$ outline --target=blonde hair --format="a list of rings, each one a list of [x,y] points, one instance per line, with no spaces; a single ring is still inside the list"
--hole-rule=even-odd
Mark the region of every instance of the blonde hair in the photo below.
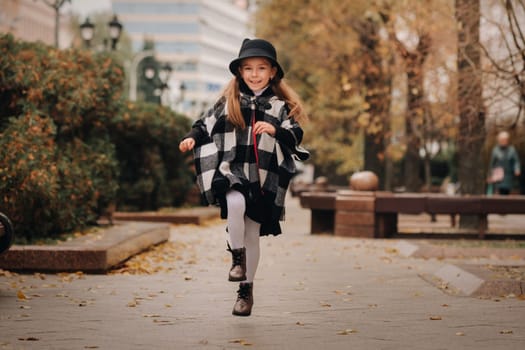
[[[289,115],[291,117],[299,123],[303,123],[307,121],[308,117],[304,109],[302,101],[296,92],[282,79],[276,78],[270,81],[271,88],[276,96],[284,101],[290,110]],[[230,80],[223,93],[225,99],[228,107],[228,114],[227,119],[237,128],[243,129],[247,126],[241,113],[239,97],[240,91],[239,85],[241,77],[236,76]]]

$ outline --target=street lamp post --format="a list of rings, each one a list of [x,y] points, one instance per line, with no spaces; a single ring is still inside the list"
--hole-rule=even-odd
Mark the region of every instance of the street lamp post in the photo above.
[[[167,90],[169,90],[169,87],[168,82],[170,78],[172,71],[172,66],[167,62],[165,62],[161,67],[159,73],[159,77],[161,81],[161,85],[160,88],[161,92],[160,99],[161,105],[169,105]]]
[[[155,53],[154,50],[146,50],[138,53],[134,56],[130,65],[129,70],[130,77],[129,92],[129,98],[132,102],[137,100],[137,72],[138,66],[142,60],[148,57],[154,57]]]
[[[109,38],[111,41],[111,50],[115,50],[118,41],[119,41],[122,31],[122,24],[118,20],[116,15],[114,15],[111,21],[107,23],[109,30]],[[91,43],[94,37],[95,29],[95,24],[91,23],[88,16],[85,21],[85,22],[80,25],[81,36],[87,48],[91,47]],[[104,40],[104,47],[107,47],[107,37]]]
[[[81,36],[84,41],[86,48],[90,48],[92,39],[93,39],[94,35],[94,30],[95,24],[91,23],[89,17],[87,17],[85,21],[80,26],[80,32]]]
[[[108,24],[109,30],[109,36],[111,40],[111,49],[114,50],[116,49],[116,45],[121,35],[122,29],[122,25],[118,20],[116,15],[114,15],[112,19]]]

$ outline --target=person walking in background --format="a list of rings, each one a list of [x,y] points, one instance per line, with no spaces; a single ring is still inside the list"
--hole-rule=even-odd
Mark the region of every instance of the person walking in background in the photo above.
[[[519,177],[521,172],[521,167],[518,154],[515,148],[509,144],[510,139],[509,132],[503,131],[497,135],[497,144],[492,150],[490,162],[490,169],[489,184],[492,184],[494,192],[503,195],[507,195],[512,191],[514,176]]]
[[[195,122],[190,133],[178,144],[181,152],[193,150],[199,188],[207,204],[220,204],[222,218],[227,219],[227,230],[229,235],[228,250],[233,255],[228,280],[240,282],[237,298],[232,314],[238,316],[250,316],[253,304],[253,282],[260,256],[259,239],[260,235],[277,235],[281,233],[279,221],[284,219],[284,200],[290,180],[297,172],[294,160],[307,160],[310,154],[299,146],[304,134],[298,122],[306,121],[307,117],[298,96],[283,80],[284,73],[277,60],[276,50],[270,42],[260,39],[245,39],[240,49],[239,56],[230,63],[229,70],[234,76],[217,102],[201,119]]]

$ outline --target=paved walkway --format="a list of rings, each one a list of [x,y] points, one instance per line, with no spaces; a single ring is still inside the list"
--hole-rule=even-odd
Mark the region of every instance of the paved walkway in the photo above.
[[[420,278],[419,274],[432,274],[447,262],[407,258],[395,253],[396,241],[367,240],[308,235],[308,212],[299,209],[296,199],[290,199],[286,233],[280,237],[264,238],[262,244],[262,258],[255,285],[255,304],[252,317],[240,318],[231,316],[237,285],[226,281],[229,260],[225,247],[224,222],[219,222],[203,227],[186,225],[172,228],[172,244],[132,261],[130,268],[161,271],[152,274],[128,275],[122,273],[106,275],[13,275],[0,271],[0,349],[238,349],[242,348],[269,349],[525,349],[525,301],[514,298],[483,300],[446,294]]]

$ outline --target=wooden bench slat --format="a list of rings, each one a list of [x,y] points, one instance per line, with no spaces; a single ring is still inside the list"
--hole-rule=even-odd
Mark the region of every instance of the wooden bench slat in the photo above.
[[[314,209],[331,210],[335,210],[335,206],[336,194],[335,192],[313,192],[311,193],[305,193],[301,194],[300,199],[300,203],[301,207],[306,208]]]
[[[394,213],[415,214],[419,214],[425,212],[427,198],[425,195],[413,194],[398,194],[388,195],[378,194],[376,196],[375,211],[378,213]]]
[[[433,214],[481,214],[481,202],[480,197],[461,197],[439,196],[427,196],[427,204],[426,211]]]
[[[492,213],[497,214],[525,214],[525,196],[513,197],[493,196],[495,197],[485,197],[481,198],[481,211],[488,214]]]

